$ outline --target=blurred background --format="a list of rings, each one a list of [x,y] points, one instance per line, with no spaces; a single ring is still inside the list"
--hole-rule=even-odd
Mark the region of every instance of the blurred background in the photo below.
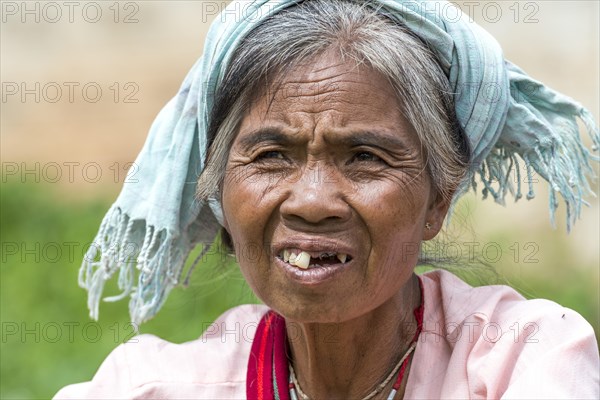
[[[176,92],[184,76],[201,53],[207,27],[227,1],[171,1],[23,2],[1,1],[1,148],[2,170],[1,195],[1,331],[0,356],[1,398],[50,398],[65,384],[89,380],[109,352],[134,334],[128,318],[126,301],[101,304],[99,322],[89,320],[85,292],[77,286],[77,273],[84,250],[93,239],[103,215],[114,200],[157,112]],[[593,197],[571,235],[566,235],[563,206],[558,213],[556,230],[549,224],[546,189],[536,184],[536,201],[507,202],[506,208],[471,193],[460,202],[449,228],[451,245],[435,250],[440,256],[466,260],[484,260],[496,273],[477,278],[478,262],[463,264],[467,279],[475,283],[508,282],[528,297],[546,297],[581,313],[599,331],[599,200]],[[581,102],[599,120],[599,7],[597,1],[510,1],[457,2],[461,9],[493,34],[503,46],[507,58],[541,81]],[[176,343],[195,339],[220,313],[237,304],[256,301],[233,263],[224,263],[217,255],[199,265],[188,288],[174,290],[159,316],[139,329],[144,333],[153,333]]]

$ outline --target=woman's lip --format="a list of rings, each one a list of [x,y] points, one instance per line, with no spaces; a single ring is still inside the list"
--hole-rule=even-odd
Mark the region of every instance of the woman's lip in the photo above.
[[[282,269],[285,275],[291,280],[307,286],[316,286],[331,280],[345,270],[350,267],[354,260],[351,260],[343,264],[339,263],[326,265],[304,269],[292,265],[275,256],[274,261],[277,266]]]

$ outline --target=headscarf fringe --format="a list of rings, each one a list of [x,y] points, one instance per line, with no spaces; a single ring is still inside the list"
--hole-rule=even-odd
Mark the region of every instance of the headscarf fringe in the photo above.
[[[88,291],[88,305],[91,319],[98,320],[99,304],[106,281],[119,270],[118,287],[121,292],[117,295],[104,298],[103,301],[112,302],[117,301],[131,295],[129,306],[132,322],[136,330],[139,325],[154,316],[164,303],[172,288],[180,284],[187,255],[175,250],[181,237],[174,237],[165,230],[158,231],[152,226],[145,226],[143,240],[137,241],[131,234],[135,222],[117,207],[113,206],[106,215],[96,237],[85,255],[79,274],[79,285]],[[137,285],[134,287],[135,268],[139,271],[137,275]],[[202,251],[200,257],[204,256],[209,247],[207,244]],[[187,286],[189,279],[186,278],[182,285]]]
[[[535,197],[534,184],[536,180],[534,172],[549,183],[549,207],[551,224],[555,227],[555,214],[559,204],[558,198],[559,193],[566,205],[566,224],[568,232],[580,216],[582,205],[589,206],[589,203],[584,200],[584,196],[595,194],[591,188],[589,179],[597,179],[590,161],[599,161],[598,155],[592,153],[583,145],[575,119],[568,124],[563,124],[560,135],[555,135],[550,144],[540,144],[527,152],[522,154],[500,144],[494,147],[476,171],[472,172],[469,180],[473,190],[477,192],[476,174],[484,185],[481,192],[483,199],[491,196],[496,203],[504,205],[507,193],[511,193],[516,203],[522,196],[522,179],[520,159],[524,162],[526,170],[526,182],[529,189],[526,197],[529,201]],[[579,115],[593,143],[592,151],[597,151],[600,146],[600,136],[591,114],[582,108]]]

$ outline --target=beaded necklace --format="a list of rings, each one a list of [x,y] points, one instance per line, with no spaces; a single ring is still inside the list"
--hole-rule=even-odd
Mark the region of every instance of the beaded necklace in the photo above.
[[[413,342],[407,351],[382,383],[370,393],[360,400],[370,400],[383,390],[389,383],[396,373],[398,373],[396,381],[387,398],[389,400],[393,399],[401,385],[403,379],[406,366],[404,364],[412,354],[416,346],[416,342]],[[303,400],[310,400],[309,396],[303,392],[296,377],[293,367],[290,362],[290,381],[289,385],[290,397],[293,400],[298,400],[298,396]]]

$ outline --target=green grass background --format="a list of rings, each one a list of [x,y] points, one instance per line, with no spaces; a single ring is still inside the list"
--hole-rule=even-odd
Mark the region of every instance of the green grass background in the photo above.
[[[110,204],[109,198],[83,199],[55,186],[8,182],[1,186],[1,236],[2,240],[1,299],[2,338],[1,343],[1,398],[50,398],[64,385],[90,379],[102,361],[114,347],[130,338],[134,331],[129,324],[126,301],[101,304],[99,323],[90,321],[86,307],[86,292],[77,286],[77,275],[82,255],[82,245],[92,240],[101,219]],[[141,327],[141,333],[153,333],[173,342],[181,342],[197,338],[205,327],[221,313],[234,305],[256,301],[235,265],[225,263],[215,256],[198,266],[189,288],[174,290],[163,309],[156,318]],[[559,268],[555,267],[569,262],[569,249],[550,233],[549,240],[555,241],[545,246],[545,259],[554,261],[544,275],[522,268],[512,269],[506,266],[514,261],[507,257],[492,266],[492,273],[486,267],[465,265],[462,275],[473,284],[510,282],[528,296],[549,298],[578,311],[598,330],[598,287],[596,274],[590,279],[589,268]],[[497,233],[486,239],[496,241],[506,249],[513,238],[507,234]],[[106,291],[116,293],[115,284],[109,284]],[[57,247],[62,249],[60,255],[55,251]],[[539,235],[551,230],[546,227]],[[70,245],[74,252],[66,251]]]
[[[90,379],[102,361],[112,349],[132,336],[133,329],[129,321],[126,301],[101,304],[99,322],[90,320],[86,306],[86,292],[77,286],[77,276],[84,244],[91,242],[101,219],[110,204],[108,199],[88,201],[69,198],[68,193],[50,186],[11,183],[1,186],[1,235],[2,239],[1,300],[2,339],[0,344],[2,381],[0,399],[50,398],[64,385]],[[204,328],[225,310],[238,304],[256,301],[236,267],[223,263],[218,256],[198,265],[189,287],[185,290],[174,290],[159,316],[139,329],[143,333],[153,333],[176,343],[198,338]],[[106,292],[117,293],[116,285],[107,285]],[[14,255],[13,242],[20,246]]]

